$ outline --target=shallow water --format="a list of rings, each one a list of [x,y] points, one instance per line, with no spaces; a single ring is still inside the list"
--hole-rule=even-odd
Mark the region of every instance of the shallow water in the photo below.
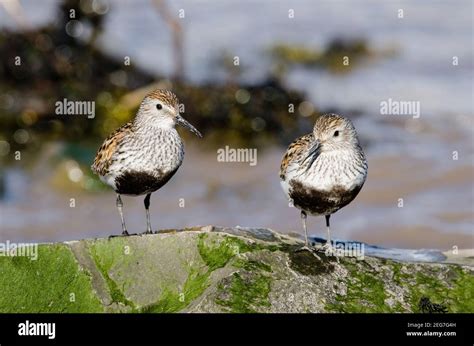
[[[332,217],[333,238],[353,239],[390,247],[451,249],[451,247],[474,248],[474,167],[472,2],[430,2],[428,6],[419,1],[404,2],[394,1],[297,1],[290,3],[296,14],[294,21],[288,20],[288,2],[241,1],[175,1],[171,8],[186,10],[185,30],[187,78],[197,82],[222,78],[209,59],[224,49],[240,56],[245,69],[241,79],[255,82],[268,71],[268,61],[264,54],[266,48],[276,42],[293,42],[319,47],[335,36],[366,37],[375,48],[398,47],[398,56],[372,61],[346,75],[334,75],[327,72],[297,68],[288,72],[287,84],[307,92],[308,98],[318,106],[360,110],[361,114],[354,122],[363,143],[368,143],[369,176],[365,186],[355,201]],[[201,152],[199,143],[193,144],[178,174],[152,198],[152,221],[155,228],[178,228],[200,224],[233,225],[268,227],[284,232],[301,231],[298,211],[287,206],[278,182],[278,167],[284,148],[274,148],[259,152],[257,166],[217,162],[215,152]],[[40,164],[29,172],[7,169],[7,199],[0,201],[1,237],[6,239],[51,241],[106,235],[120,232],[113,193],[92,193],[54,188],[53,173]],[[173,67],[169,36],[156,34],[167,31],[148,1],[117,1],[111,6],[101,43],[109,53],[131,56],[134,62],[158,73],[170,73]],[[420,101],[421,117],[380,115],[380,102],[390,99]],[[142,198],[124,198],[125,211],[130,230],[139,232],[146,228]],[[48,2],[22,1],[33,23],[43,23],[55,16]],[[309,225],[312,235],[324,236],[324,220],[310,217]],[[0,25],[11,25],[4,13],[0,11]],[[397,19],[398,8],[404,8],[405,19]],[[452,66],[452,56],[459,56],[459,66]],[[76,208],[69,208],[69,198],[76,198]],[[185,208],[179,208],[179,198],[185,198]],[[398,208],[398,198],[403,198],[404,207]],[[453,160],[453,152],[457,152],[459,159]]]

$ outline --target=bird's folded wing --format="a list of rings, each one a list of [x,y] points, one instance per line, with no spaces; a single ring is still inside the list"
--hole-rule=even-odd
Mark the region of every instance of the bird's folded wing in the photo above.
[[[129,135],[133,132],[133,124],[129,122],[118,129],[107,138],[99,149],[97,153],[92,166],[91,167],[94,172],[99,175],[104,176],[107,172],[109,167],[112,162],[112,158],[118,147],[123,138]]]
[[[301,157],[302,153],[304,153],[311,144],[313,140],[313,133],[308,134],[298,138],[293,142],[289,146],[282,160],[280,170],[280,178],[285,180],[285,176],[288,166],[294,161]]]

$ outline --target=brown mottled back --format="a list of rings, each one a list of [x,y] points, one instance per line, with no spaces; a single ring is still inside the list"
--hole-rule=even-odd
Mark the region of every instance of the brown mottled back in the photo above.
[[[300,137],[290,144],[282,160],[280,170],[280,178],[285,180],[285,175],[287,168],[291,162],[299,157],[308,147],[314,139],[314,137],[312,133]]]
[[[92,166],[91,167],[93,171],[99,175],[104,176],[107,172],[109,167],[112,162],[112,157],[117,147],[120,143],[123,138],[133,133],[133,123],[129,122],[119,128],[114,132],[107,138],[99,149],[97,153]]]

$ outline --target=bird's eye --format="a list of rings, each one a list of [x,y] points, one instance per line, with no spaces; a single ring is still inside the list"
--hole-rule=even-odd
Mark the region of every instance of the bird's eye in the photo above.
[[[157,109],[160,110],[162,109],[162,106],[159,102],[156,106]]]
[[[334,137],[340,136],[339,135],[339,131],[335,131],[334,133]]]

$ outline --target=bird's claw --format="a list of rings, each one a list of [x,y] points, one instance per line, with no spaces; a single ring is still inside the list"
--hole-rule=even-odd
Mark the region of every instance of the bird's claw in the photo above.
[[[119,235],[115,234],[111,235],[108,237],[109,239],[117,237],[126,237],[132,235],[130,234],[129,234],[127,230],[125,230]]]
[[[305,245],[294,251],[297,252],[307,251],[309,252],[318,259],[321,260],[321,259],[316,253],[316,249],[307,245]]]

